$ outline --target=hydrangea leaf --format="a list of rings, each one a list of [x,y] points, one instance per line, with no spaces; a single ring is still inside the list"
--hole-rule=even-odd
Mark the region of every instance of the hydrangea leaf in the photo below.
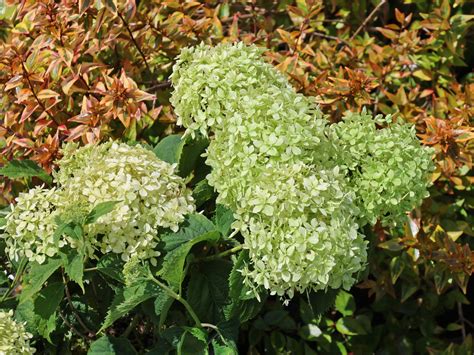
[[[224,319],[223,308],[229,301],[228,294],[228,279],[232,266],[227,260],[216,260],[204,263],[200,263],[192,268],[189,274],[189,281],[186,295],[186,299],[196,313],[199,319],[204,322],[215,324]]]
[[[25,178],[34,177],[38,177],[42,180],[47,183],[53,182],[51,176],[34,162],[30,160],[10,160],[4,167],[0,168],[0,175],[2,175],[12,179]]]
[[[179,288],[185,276],[184,269],[186,259],[192,247],[197,244],[204,241],[209,241],[216,242],[220,237],[220,233],[214,230],[194,237],[190,240],[180,245],[166,254],[164,258],[163,264],[159,274],[163,279],[167,281],[169,285],[175,288]]]
[[[25,285],[20,296],[20,303],[21,303],[29,299],[39,291],[40,291],[46,281],[62,264],[62,260],[58,258],[49,258],[45,264],[39,265],[31,265],[27,280]]]
[[[100,332],[113,324],[117,320],[125,315],[143,302],[153,297],[158,297],[164,294],[162,289],[156,284],[150,281],[138,280],[137,282],[125,287],[117,292],[109,309],[106,317],[101,327]]]
[[[185,142],[180,135],[170,135],[164,138],[157,144],[153,150],[157,157],[162,160],[168,163],[173,164],[178,164],[180,160]]]
[[[87,354],[90,355],[133,355],[138,354],[128,339],[121,337],[103,336],[97,340],[92,343],[89,350]]]
[[[97,204],[87,216],[85,220],[85,225],[90,224],[95,222],[102,216],[107,214],[111,212],[114,208],[120,201],[105,201],[107,202],[102,202]]]

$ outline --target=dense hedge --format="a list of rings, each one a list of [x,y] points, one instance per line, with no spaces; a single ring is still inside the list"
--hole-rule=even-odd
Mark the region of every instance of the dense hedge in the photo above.
[[[245,353],[466,354],[474,352],[473,287],[470,277],[474,269],[472,163],[474,106],[472,4],[463,0],[409,1],[284,0],[262,1],[76,1],[0,1],[0,186],[0,234],[0,351],[31,352],[30,343],[38,353],[164,353],[177,350],[182,353]],[[280,200],[301,188],[287,183],[294,176],[301,177],[301,187],[315,177],[319,186],[331,183],[330,203],[349,180],[359,213],[352,212],[369,249],[353,271],[358,271],[366,257],[366,267],[345,284],[347,290],[307,286],[324,279],[325,273],[308,272],[296,258],[293,267],[264,282],[277,256],[271,246],[262,254],[257,230],[276,237],[295,207]],[[218,119],[226,115],[211,105],[203,118],[192,115],[210,89],[197,98],[196,93],[208,84],[217,87],[222,79],[193,73],[188,84],[180,87],[175,64],[183,48],[239,42],[261,47],[263,58],[282,73],[257,69],[263,88],[274,84],[284,95],[252,96],[246,103],[223,99],[222,106],[251,116],[253,99],[262,108],[281,101],[286,116],[276,125],[260,112],[244,123]],[[284,135],[270,137],[271,128],[284,133],[291,153],[279,162],[268,148]],[[423,152],[431,151],[435,169],[431,174],[430,197],[407,215],[400,216],[425,196],[424,176],[429,160]],[[293,159],[312,166],[304,173],[287,163]],[[275,163],[279,170],[261,170],[262,158]],[[258,154],[248,150],[245,139],[260,142]],[[227,159],[236,161],[237,170],[218,169]],[[329,172],[331,159],[345,167],[335,175]],[[331,217],[347,216],[349,207],[331,211]],[[308,154],[326,137],[329,143],[322,150]],[[252,213],[245,202],[258,193],[265,197],[252,202]],[[297,138],[290,133],[293,121],[301,130]],[[261,270],[246,269],[262,257]],[[397,197],[387,206],[380,194]],[[246,126],[238,141],[234,141],[234,131]],[[315,160],[328,171],[314,173]],[[390,175],[381,168],[391,165],[398,175]],[[76,148],[89,143],[105,143],[91,148]],[[309,280],[299,281],[299,267]],[[259,83],[236,77],[234,82]],[[348,262],[339,272],[349,274]],[[247,67],[258,67],[255,57]],[[417,139],[428,148],[420,150]],[[125,195],[132,188],[137,194]]]

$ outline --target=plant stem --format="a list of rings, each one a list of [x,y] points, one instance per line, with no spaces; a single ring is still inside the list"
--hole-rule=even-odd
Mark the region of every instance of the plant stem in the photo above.
[[[194,321],[197,327],[201,327],[201,323],[198,317],[188,302],[170,288],[158,280],[151,274],[150,275],[150,280],[154,282],[164,290],[168,295],[176,300],[182,304],[186,309]]]
[[[147,69],[150,74],[151,70],[147,61],[146,57],[135,38],[134,37],[128,23],[119,11],[117,11],[117,14],[123,23],[126,29],[130,36],[130,38],[132,42],[138,51],[142,58]]]
[[[86,268],[82,271],[86,272],[97,271],[97,267],[93,267],[89,268]]]
[[[195,259],[195,261],[204,262],[215,260],[226,256],[237,252],[243,249],[243,245],[241,244],[232,248],[217,254],[212,255],[201,258]]]
[[[357,29],[350,38],[349,41],[350,42],[355,38],[364,27],[368,24],[378,11],[387,1],[388,0],[381,0],[381,1],[373,10],[369,15]]]
[[[83,321],[77,312],[72,302],[72,300],[70,292],[68,286],[68,281],[67,281],[63,270],[62,272],[62,276],[65,288],[65,291],[67,302],[74,316],[83,329],[87,332],[89,336],[94,335],[95,335],[95,332],[94,332],[87,327],[87,326]]]
[[[23,72],[23,75],[26,79],[29,87],[37,103],[41,108],[49,117],[52,121],[54,121],[59,127],[60,123],[55,118],[48,110],[38,97],[33,85],[30,80],[28,71],[27,70],[25,66],[23,61],[21,61],[22,68]]]
[[[136,327],[140,319],[140,315],[138,314],[134,316],[134,317],[124,332],[123,331],[122,337],[127,338],[135,327]]]
[[[27,260],[26,258],[22,258],[19,265],[18,269],[15,275],[15,277],[7,291],[3,295],[1,299],[0,298],[0,303],[1,303],[6,300],[9,295],[15,287],[23,273],[25,268],[27,264]]]

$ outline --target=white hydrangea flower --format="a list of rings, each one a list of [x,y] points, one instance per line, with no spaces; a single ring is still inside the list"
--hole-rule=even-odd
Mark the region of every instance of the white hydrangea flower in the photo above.
[[[302,292],[307,289],[323,289],[327,287],[350,287],[354,281],[353,274],[364,267],[366,259],[366,244],[358,233],[354,215],[358,212],[352,203],[353,195],[346,189],[343,177],[337,169],[331,169],[330,156],[326,153],[331,146],[325,137],[326,122],[317,106],[307,98],[295,92],[283,76],[261,59],[261,52],[256,46],[232,45],[220,45],[214,48],[203,46],[184,50],[175,66],[172,78],[175,89],[172,100],[180,121],[187,129],[188,134],[213,132],[213,136],[207,151],[207,164],[213,168],[207,179],[219,194],[218,201],[234,210],[236,219],[234,226],[245,238],[244,247],[248,249],[252,264],[242,271],[249,283],[264,287],[272,293],[291,298],[295,291]]]
[[[112,212],[100,217],[96,222],[86,225],[84,229],[84,247],[88,257],[95,258],[98,250],[104,253],[118,253],[126,262],[132,255],[155,262],[159,252],[155,250],[159,240],[158,232],[160,228],[169,228],[176,232],[186,215],[195,209],[191,191],[186,188],[184,180],[175,174],[175,167],[157,158],[154,153],[138,145],[132,147],[126,144],[110,142],[105,144],[87,146],[80,148],[75,144],[67,144],[63,149],[63,158],[57,162],[60,169],[54,176],[58,187],[50,189],[34,188],[27,192],[20,194],[8,215],[4,236],[9,256],[16,260],[24,256],[41,264],[49,257],[55,256],[63,246],[67,245],[73,248],[83,248],[79,241],[63,235],[54,237],[58,218],[64,221],[82,223],[86,215],[98,204],[103,202],[118,201]]]
[[[342,176],[337,169],[315,173],[312,167],[302,167],[297,175],[290,169],[275,171],[268,171],[257,184],[248,189],[247,203],[239,208],[236,213],[237,221],[234,225],[240,230],[245,239],[245,245],[254,264],[244,269],[244,274],[249,281],[266,288],[272,294],[292,298],[295,291],[302,292],[308,289],[319,290],[329,287],[349,289],[355,281],[353,274],[358,272],[365,264],[367,243],[359,233],[354,217],[357,212],[352,202],[353,194],[345,192],[345,183]]]
[[[31,347],[30,342],[32,335],[26,331],[23,324],[15,321],[13,318],[13,310],[7,311],[0,311],[0,355],[23,355],[34,354],[36,350],[35,348]]]
[[[194,205],[190,190],[186,189],[184,180],[175,174],[174,166],[157,158],[154,153],[138,145],[134,146],[112,142],[95,146],[88,146],[74,150],[66,147],[64,151],[65,155],[58,163],[60,169],[54,178],[62,184],[61,201],[79,201],[73,203],[92,206],[109,201],[119,201],[112,212],[101,217],[94,223],[86,226],[85,232],[92,245],[100,249],[103,254],[111,252],[121,254],[123,260],[127,260],[134,255],[138,255],[142,258],[152,258],[153,263],[159,254],[155,249],[159,241],[157,234],[159,228],[169,228],[176,232],[187,214],[194,211]],[[76,164],[75,159],[76,154],[79,158],[80,164]]]
[[[57,205],[58,203],[58,195],[56,189],[45,189],[40,187],[36,187],[26,192],[20,193],[16,200],[16,204],[11,207],[11,211],[6,217],[6,223],[4,236],[6,243],[6,251],[11,259],[18,261],[22,257],[26,257],[41,264],[49,257],[55,256],[59,249],[67,243],[66,239],[62,237],[55,241],[53,237],[56,226],[54,218],[58,215]]]

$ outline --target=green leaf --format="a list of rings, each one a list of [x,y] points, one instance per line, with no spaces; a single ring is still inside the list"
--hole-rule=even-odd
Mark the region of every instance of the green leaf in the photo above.
[[[371,322],[368,316],[364,315],[359,315],[355,317],[344,317],[338,320],[336,324],[336,328],[340,333],[348,335],[366,335],[372,333]]]
[[[39,265],[31,265],[29,273],[27,282],[20,296],[20,303],[21,303],[29,299],[39,291],[40,291],[46,281],[62,264],[62,259],[53,259],[49,258],[45,264]]]
[[[103,202],[96,205],[88,215],[86,218],[85,223],[86,225],[89,224],[96,222],[100,217],[109,213],[113,210],[116,204],[120,202],[121,201],[106,201],[108,202]]]
[[[171,287],[179,288],[185,276],[184,267],[186,259],[192,247],[197,244],[204,241],[218,241],[220,237],[219,231],[211,231],[200,235],[182,244],[166,254],[164,258],[163,264],[159,274],[162,278],[168,282]]]
[[[160,159],[171,164],[175,164],[179,163],[185,142],[182,140],[181,135],[175,135],[170,135],[161,140],[155,147],[153,150],[156,156]]]
[[[12,179],[25,178],[33,177],[37,177],[49,184],[52,183],[52,178],[40,167],[34,162],[30,160],[10,160],[4,167],[0,168],[0,175],[2,175]]]
[[[395,284],[399,277],[403,271],[405,265],[401,257],[393,257],[390,263],[390,270],[392,283]]]
[[[343,316],[348,316],[353,314],[356,309],[356,306],[354,298],[351,294],[342,290],[338,293],[338,294],[335,301],[335,306],[336,310],[340,312]]]
[[[338,294],[338,290],[332,289],[328,289],[325,291],[310,292],[309,297],[309,304],[314,313],[314,316],[319,316],[325,313],[330,307],[334,306],[336,298]]]
[[[34,301],[35,313],[44,318],[49,318],[56,310],[63,297],[64,293],[64,284],[61,282],[54,282],[49,284],[40,291]]]
[[[154,302],[154,311],[156,316],[160,316],[163,312],[167,310],[166,308],[168,303],[171,301],[175,300],[167,294],[164,290],[161,290],[160,294],[157,296]]]
[[[228,278],[232,267],[231,263],[225,260],[216,260],[209,262],[201,263],[193,268],[190,273],[190,277],[187,292],[187,300],[201,321],[215,324],[224,319],[223,307],[228,303]]]
[[[205,150],[209,143],[207,139],[201,136],[195,137],[197,138],[191,139],[189,136],[186,140],[179,159],[179,165],[178,169],[179,175],[183,177],[187,177],[194,170],[199,159],[202,154]]]
[[[216,207],[215,218],[215,224],[220,233],[221,233],[224,237],[228,235],[231,229],[231,226],[234,221],[233,211],[222,205],[218,204]]]
[[[83,261],[84,257],[82,254],[78,253],[74,250],[70,250],[67,254],[63,254],[64,256],[63,260],[64,264],[63,264],[65,272],[69,277],[73,281],[77,283],[81,288],[84,294],[85,292],[83,281],[84,266]]]
[[[217,342],[218,341],[213,340],[212,343],[212,345],[214,352],[215,355],[236,355],[239,353],[233,347],[226,345],[222,345]]]
[[[210,200],[214,197],[215,193],[214,188],[208,184],[208,182],[205,178],[197,183],[193,190],[193,197],[195,201],[196,207],[200,207],[201,206],[206,202]]]
[[[238,319],[242,323],[253,318],[261,310],[266,298],[266,293],[259,293],[260,301],[256,299],[253,290],[250,290],[244,282],[244,279],[240,271],[249,260],[248,255],[248,251],[242,251],[239,255],[229,275],[229,297],[231,302],[224,310],[226,319],[230,320],[234,318]]]
[[[128,313],[141,303],[153,297],[161,295],[163,291],[158,285],[151,281],[138,280],[137,283],[125,287],[117,292],[105,318],[104,322],[99,331],[101,331],[112,325],[115,321]]]
[[[87,354],[90,355],[133,355],[138,353],[136,351],[128,339],[122,337],[116,338],[109,336],[103,336],[97,340],[92,343],[90,348]]]
[[[167,234],[162,237],[162,240],[165,244],[164,249],[168,252],[191,240],[204,234],[208,232],[216,231],[216,228],[212,222],[208,218],[201,214],[195,214],[197,213],[186,216],[186,220],[182,223],[180,228],[178,232],[172,233]]]
[[[57,319],[56,311],[64,295],[64,284],[61,282],[55,282],[49,284],[39,292],[34,302],[34,311],[37,316],[36,321],[36,326],[39,334],[50,342],[51,342],[50,335],[56,328],[56,317]]]
[[[124,277],[122,271],[124,263],[119,255],[110,253],[103,256],[98,262],[96,267],[99,272],[119,282],[124,283]]]
[[[8,280],[7,274],[3,271],[5,270],[0,269],[0,286],[6,284],[8,284],[9,281]]]
[[[399,251],[403,249],[405,247],[399,243],[399,239],[391,239],[387,241],[379,244],[378,243],[378,247],[391,251]]]
[[[406,283],[407,282],[403,283],[402,282],[401,295],[401,300],[399,300],[403,303],[404,302],[418,290],[418,286],[414,284]]]
[[[182,335],[177,347],[177,355],[189,355],[208,354],[207,345],[207,334],[202,329],[198,328],[186,328],[186,331]]]

